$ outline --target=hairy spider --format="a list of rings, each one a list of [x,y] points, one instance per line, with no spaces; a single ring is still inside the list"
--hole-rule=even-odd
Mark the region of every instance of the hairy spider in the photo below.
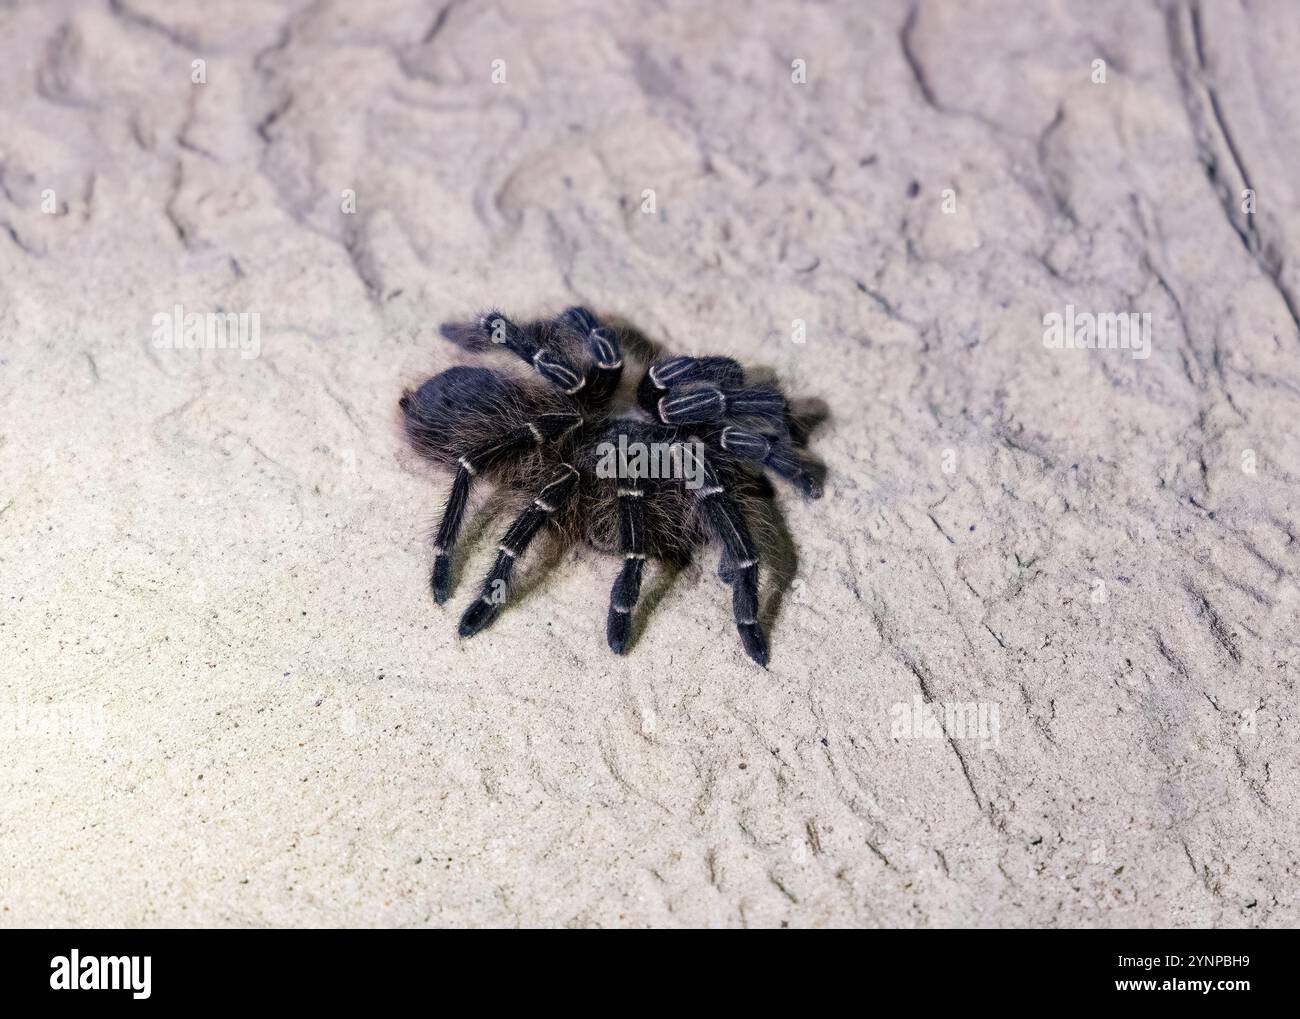
[[[624,361],[617,335],[586,309],[574,307],[556,318],[518,325],[493,310],[474,323],[443,325],[442,334],[470,351],[502,346],[532,366],[532,375],[473,366],[451,367],[400,399],[407,437],[418,453],[455,473],[450,495],[437,529],[431,585],[436,603],[446,602],[451,584],[451,560],[474,478],[489,478],[519,500],[522,510],[503,536],[480,593],[460,618],[459,635],[471,637],[493,621],[507,597],[516,564],[542,527],[551,527],[566,544],[584,540],[599,551],[622,554],[624,562],[611,591],[607,622],[607,643],[618,654],[626,652],[647,555],[679,567],[712,538],[723,547],[719,575],[732,587],[734,618],[746,653],[762,666],[768,662],[768,643],[758,617],[758,551],[747,519],[756,499],[771,491],[758,468],[767,468],[813,498],[822,494],[818,476],[796,452],[786,400],[776,387],[747,385],[742,367],[731,358],[678,356],[651,360],[628,407],[615,406]]]

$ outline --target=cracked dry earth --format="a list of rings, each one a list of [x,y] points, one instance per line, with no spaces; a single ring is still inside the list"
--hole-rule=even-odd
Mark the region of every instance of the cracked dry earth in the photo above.
[[[0,3],[0,572],[5,610],[0,622],[0,921],[7,925],[1293,925],[1297,924],[1296,503],[1300,269],[1300,19],[1291,3],[755,3],[193,2]],[[503,521],[481,502],[460,583],[445,611],[428,596],[429,528],[448,486],[402,448],[395,406],[401,388],[457,361],[436,325],[493,303],[522,318],[580,302],[621,317],[670,350],[738,356],[830,410],[811,445],[831,473],[821,502],[780,496],[796,559],[764,576],[774,658],[766,673],[743,657],[710,555],[673,578],[653,570],[633,652],[617,659],[604,646],[602,618],[617,563],[580,549],[542,552],[518,603],[472,642],[453,632]],[[260,355],[154,347],[152,318],[175,307],[260,314]],[[1044,315],[1076,311],[1150,314],[1150,353],[1046,348]]]

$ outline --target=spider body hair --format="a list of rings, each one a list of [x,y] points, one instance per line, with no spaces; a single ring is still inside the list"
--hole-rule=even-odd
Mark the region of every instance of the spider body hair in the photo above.
[[[455,470],[461,458],[493,435],[513,433],[548,415],[572,419],[562,426],[579,426],[582,422],[571,402],[556,393],[552,388],[479,366],[455,366],[424,382],[417,390],[404,396],[401,403],[408,440],[421,455],[447,469]],[[476,471],[513,490],[522,490],[537,478],[552,458],[533,437],[533,446],[524,446],[513,458],[485,461]]]
[[[493,622],[507,598],[516,563],[544,529],[566,544],[583,543],[624,560],[610,596],[606,639],[615,652],[624,654],[630,641],[632,611],[639,596],[645,559],[651,558],[679,567],[711,539],[723,547],[718,574],[732,589],[736,626],[747,654],[763,666],[768,660],[767,638],[757,617],[760,547],[751,536],[750,521],[767,522],[760,505],[772,490],[761,470],[786,478],[808,496],[820,496],[820,480],[791,443],[785,397],[772,386],[746,386],[743,368],[733,359],[677,357],[653,359],[635,389],[633,405],[614,406],[625,361],[617,336],[586,309],[571,308],[557,318],[518,325],[493,310],[475,322],[444,324],[442,334],[470,353],[504,348],[530,367],[527,375],[478,365],[452,367],[404,393],[399,403],[408,440],[419,454],[455,476],[437,531],[431,585],[436,602],[445,602],[450,590],[452,557],[472,485],[482,478],[508,494],[519,514],[502,539],[478,599],[465,610],[458,630],[469,637]],[[666,455],[653,470],[630,464],[623,451],[653,449]]]
[[[583,538],[598,551],[614,554],[620,553],[620,522],[619,489],[627,487],[627,479],[600,477],[602,451],[636,446],[668,448],[685,441],[680,429],[628,416],[611,419],[594,432],[592,439],[582,447],[578,465],[583,475],[581,515],[584,522]],[[644,520],[644,552],[679,569],[689,563],[693,552],[707,541],[707,528],[701,517],[698,501],[680,481],[669,478],[641,477],[636,479]]]

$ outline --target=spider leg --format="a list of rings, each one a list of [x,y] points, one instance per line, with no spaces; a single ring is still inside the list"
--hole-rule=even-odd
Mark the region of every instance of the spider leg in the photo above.
[[[459,458],[458,467],[447,503],[440,520],[434,543],[436,553],[430,582],[435,602],[441,604],[446,601],[450,589],[451,558],[463,520],[473,478],[502,459],[535,444],[555,438],[582,421],[578,414],[552,413],[540,415],[501,437],[479,446]]]
[[[717,386],[737,387],[744,384],[744,374],[742,366],[731,358],[715,356],[705,357],[678,356],[655,362],[649,367],[638,388],[637,401],[648,413],[656,414],[658,402],[667,392],[670,387],[698,383],[707,383]]]
[[[458,632],[461,637],[470,637],[482,630],[494,620],[508,596],[516,560],[523,556],[532,540],[548,519],[577,489],[578,470],[564,462],[558,477],[542,488],[527,509],[516,518],[502,538],[495,563],[485,578],[480,596],[466,609],[461,618]]]
[[[693,491],[700,505],[704,519],[710,531],[723,545],[723,559],[718,572],[725,578],[730,573],[733,596],[733,612],[738,632],[746,653],[756,662],[766,668],[769,658],[767,638],[758,619],[758,551],[740,506],[728,495],[710,461],[691,449],[692,442],[682,445],[683,455],[695,459],[699,470],[689,475],[701,478],[703,483]]]
[[[631,633],[631,615],[639,596],[645,560],[645,543],[644,500],[646,492],[635,478],[620,482],[618,490],[618,503],[620,523],[620,547],[624,555],[624,563],[611,591],[607,622],[607,639],[610,647],[617,655],[625,653]]]
[[[614,331],[602,325],[590,311],[581,307],[571,307],[560,316],[560,320],[586,338],[589,350],[594,359],[594,369],[588,383],[586,397],[589,402],[597,403],[609,399],[617,388],[623,371],[623,355]]]
[[[771,386],[748,386],[727,384],[740,372],[739,366],[725,358],[674,358],[650,369],[646,376],[662,394],[654,403],[652,410],[663,423],[671,425],[724,425],[716,436],[722,448],[743,459],[760,464],[797,487],[805,496],[816,498],[821,496],[821,482],[801,459],[791,440],[788,422],[788,404],[780,390]],[[730,424],[735,419],[751,419],[760,423],[768,434]],[[707,366],[700,362],[726,362],[736,367],[733,374],[726,364]],[[705,380],[714,384],[704,386],[682,385]]]
[[[734,582],[735,576],[735,567],[728,551],[724,547],[718,563],[717,574],[724,584],[729,586]]]
[[[807,497],[818,498],[822,495],[820,481],[806,466],[790,441],[784,436],[765,436],[753,431],[729,425],[722,429],[718,441],[723,449],[743,459],[760,464],[791,483]]]
[[[539,374],[565,393],[571,396],[580,391],[586,384],[587,379],[560,355],[544,348],[527,332],[497,311],[491,311],[481,317],[480,326],[493,342],[502,345],[530,364]]]
[[[752,418],[761,419],[777,429],[784,431],[787,409],[786,400],[778,389],[768,386],[748,386],[721,388],[712,386],[689,389],[683,392],[674,385],[656,403],[656,414],[664,424],[675,425],[703,424],[718,422],[726,418]]]

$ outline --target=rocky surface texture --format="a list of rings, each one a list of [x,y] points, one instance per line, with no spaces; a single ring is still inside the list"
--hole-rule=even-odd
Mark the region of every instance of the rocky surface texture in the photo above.
[[[0,2],[0,661],[0,923],[8,925],[1296,925],[1300,834],[1296,715],[1300,341],[1300,23],[1290,2],[692,3],[145,0],[22,3]],[[779,495],[793,556],[764,578],[774,657],[766,673],[742,655],[711,554],[675,577],[653,570],[633,652],[617,659],[604,647],[603,617],[616,562],[580,548],[540,552],[521,598],[482,636],[458,642],[454,623],[504,524],[488,499],[472,518],[464,576],[445,610],[428,596],[429,530],[448,485],[405,450],[396,421],[400,389],[459,360],[436,326],[494,303],[522,318],[580,302],[624,319],[670,350],[733,354],[829,409],[811,444],[830,472],[822,501]],[[256,349],[159,349],[155,319],[175,309],[259,315]],[[1045,316],[1146,314],[1149,350],[1049,348]]]

